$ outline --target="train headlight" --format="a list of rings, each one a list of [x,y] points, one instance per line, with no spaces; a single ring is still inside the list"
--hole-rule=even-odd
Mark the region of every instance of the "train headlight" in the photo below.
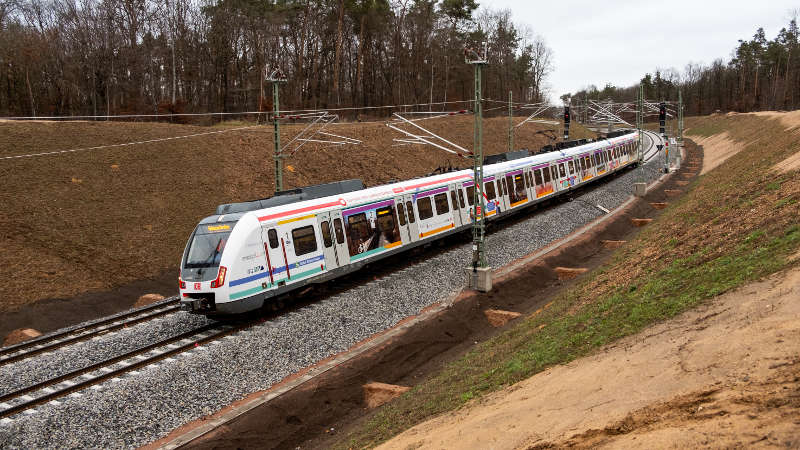
[[[212,281],[211,286],[211,288],[218,288],[224,285],[227,271],[226,267],[222,266],[220,266],[216,280]]]

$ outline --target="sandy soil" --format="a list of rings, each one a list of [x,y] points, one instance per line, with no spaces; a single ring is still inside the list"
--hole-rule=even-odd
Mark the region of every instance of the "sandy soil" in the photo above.
[[[382,448],[495,448],[593,447],[604,446],[649,448],[710,446],[719,447],[800,446],[800,270],[796,267],[763,281],[742,287],[683,315],[616,344],[593,356],[555,367],[462,409],[419,425],[385,444]]]
[[[764,111],[752,113],[757,116],[761,116],[773,118],[777,118],[786,127],[787,131],[793,129],[800,128],[800,109],[795,111],[786,112],[770,111]]]
[[[773,169],[781,173],[787,173],[791,171],[800,169],[800,150],[798,152],[782,161],[774,166]]]
[[[704,148],[704,157],[701,175],[706,173],[712,170],[721,164],[726,160],[740,151],[746,146],[746,144],[734,141],[726,132],[707,137],[692,135],[686,135]]]

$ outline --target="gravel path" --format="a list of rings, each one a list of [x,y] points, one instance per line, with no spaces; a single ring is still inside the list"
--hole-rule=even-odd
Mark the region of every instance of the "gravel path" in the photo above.
[[[142,445],[162,437],[178,426],[212,413],[252,392],[264,389],[307,366],[339,352],[444,298],[464,285],[463,267],[470,257],[470,244],[465,244],[416,265],[282,316],[139,372],[82,392],[80,396],[66,398],[58,405],[43,405],[35,413],[20,415],[0,425],[0,448],[128,448]],[[489,235],[487,239],[490,265],[499,267],[548,244],[604,214],[595,204],[611,210],[629,198],[633,183],[641,174],[634,169],[568,202],[547,209]],[[25,377],[26,382],[54,374],[63,364],[97,358],[90,352],[105,352],[122,345],[165,337],[188,327],[197,327],[205,319],[178,312],[159,321],[150,321],[120,333],[72,347],[42,363],[25,361],[13,366],[14,377]],[[12,367],[0,371],[0,389],[10,384]],[[644,170],[647,180],[651,181],[660,176],[655,170]]]

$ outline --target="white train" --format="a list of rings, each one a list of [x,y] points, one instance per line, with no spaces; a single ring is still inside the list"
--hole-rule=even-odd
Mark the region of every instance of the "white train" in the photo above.
[[[360,181],[354,180],[296,190],[268,199],[219,206],[215,215],[203,219],[191,235],[182,258],[179,281],[182,309],[211,316],[241,313],[260,308],[279,296],[312,283],[324,282],[359,269],[364,265],[471,227],[474,183],[471,169],[442,174],[364,189]],[[638,161],[637,133],[629,133],[571,148],[483,166],[487,220],[494,220],[604,177]]]

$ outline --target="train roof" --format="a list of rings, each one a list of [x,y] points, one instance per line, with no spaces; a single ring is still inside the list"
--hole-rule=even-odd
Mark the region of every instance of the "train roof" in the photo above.
[[[366,189],[363,181],[358,179],[345,180],[303,187],[277,192],[274,196],[262,199],[224,204],[218,206],[215,212],[218,215],[225,215],[263,209],[288,204],[297,203],[304,200],[308,200],[341,194]]]
[[[460,170],[422,178],[418,178],[333,195],[284,204],[252,211],[245,213],[256,215],[260,221],[273,221],[310,214],[318,210],[340,206],[352,206],[369,203],[382,198],[392,197],[424,191],[442,184],[469,182],[473,178],[471,169]],[[635,137],[635,131],[631,132],[624,135],[597,141],[560,151],[556,151],[484,166],[484,176],[486,177],[520,167],[547,163],[596,151],[611,145],[618,145]]]

